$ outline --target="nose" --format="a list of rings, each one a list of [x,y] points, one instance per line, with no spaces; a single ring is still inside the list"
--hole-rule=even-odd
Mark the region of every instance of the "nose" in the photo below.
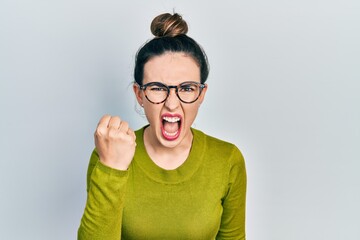
[[[180,101],[176,93],[176,89],[174,88],[170,88],[169,96],[168,97],[165,102],[165,106],[170,110],[174,110],[175,109],[180,105]]]

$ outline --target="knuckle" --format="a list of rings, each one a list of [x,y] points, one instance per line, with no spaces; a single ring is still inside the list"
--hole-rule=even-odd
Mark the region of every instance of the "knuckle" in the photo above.
[[[105,114],[105,116],[104,114],[100,120],[100,122],[102,122],[106,120],[111,118],[111,115],[107,114]]]
[[[103,134],[102,130],[99,128],[98,127],[95,131],[94,135],[98,137],[98,136],[102,136]]]
[[[129,124],[125,121],[121,123],[126,131],[127,129],[128,131],[129,125]]]
[[[120,120],[121,122],[120,117],[116,116],[112,116],[109,120],[109,122],[116,123],[116,122],[120,122]]]
[[[117,135],[117,130],[113,128],[110,128],[108,132],[108,136],[110,139],[114,139],[117,138],[118,134]]]

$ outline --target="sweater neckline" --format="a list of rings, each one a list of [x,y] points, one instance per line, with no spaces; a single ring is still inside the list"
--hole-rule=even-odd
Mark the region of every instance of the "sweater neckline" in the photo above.
[[[137,145],[133,163],[137,165],[148,177],[157,182],[168,184],[175,184],[180,183],[186,181],[192,177],[194,173],[198,170],[201,164],[202,164],[205,145],[205,135],[201,131],[191,128],[193,135],[193,139],[191,148],[188,156],[186,160],[178,168],[171,170],[167,170],[160,167],[154,163],[148,154],[145,147],[144,142],[144,130],[148,125],[141,128],[135,132],[136,136],[136,141]]]

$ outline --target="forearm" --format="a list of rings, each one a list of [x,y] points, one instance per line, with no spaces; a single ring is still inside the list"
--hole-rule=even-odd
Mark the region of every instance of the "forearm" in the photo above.
[[[109,240],[114,239],[119,239],[121,235],[121,224],[123,208],[123,204],[128,172],[112,169],[102,164],[98,161],[92,171],[88,184],[88,193],[86,205],[78,232],[78,240],[86,240],[90,239],[94,240],[99,239],[105,239]]]

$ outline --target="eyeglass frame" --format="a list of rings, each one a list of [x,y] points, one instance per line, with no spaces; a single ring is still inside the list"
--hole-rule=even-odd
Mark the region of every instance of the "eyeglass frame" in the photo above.
[[[163,83],[159,82],[150,82],[146,84],[142,85],[139,84],[135,82],[135,84],[137,84],[140,89],[144,91],[146,99],[153,104],[160,104],[165,102],[168,98],[170,94],[170,91],[173,87],[175,90],[176,95],[180,101],[186,104],[190,104],[196,102],[199,98],[204,88],[206,88],[206,84],[201,83],[199,82],[191,81],[187,81],[182,83],[181,83],[178,85],[167,85]],[[178,90],[179,89],[181,85],[186,84],[186,83],[191,84],[195,84],[199,86],[199,93],[197,97],[192,101],[191,102],[187,102],[181,99],[179,95]],[[151,85],[155,85],[153,84],[158,84],[165,87],[167,90],[167,94],[164,100],[160,102],[154,102],[149,99],[146,93],[146,88]]]

